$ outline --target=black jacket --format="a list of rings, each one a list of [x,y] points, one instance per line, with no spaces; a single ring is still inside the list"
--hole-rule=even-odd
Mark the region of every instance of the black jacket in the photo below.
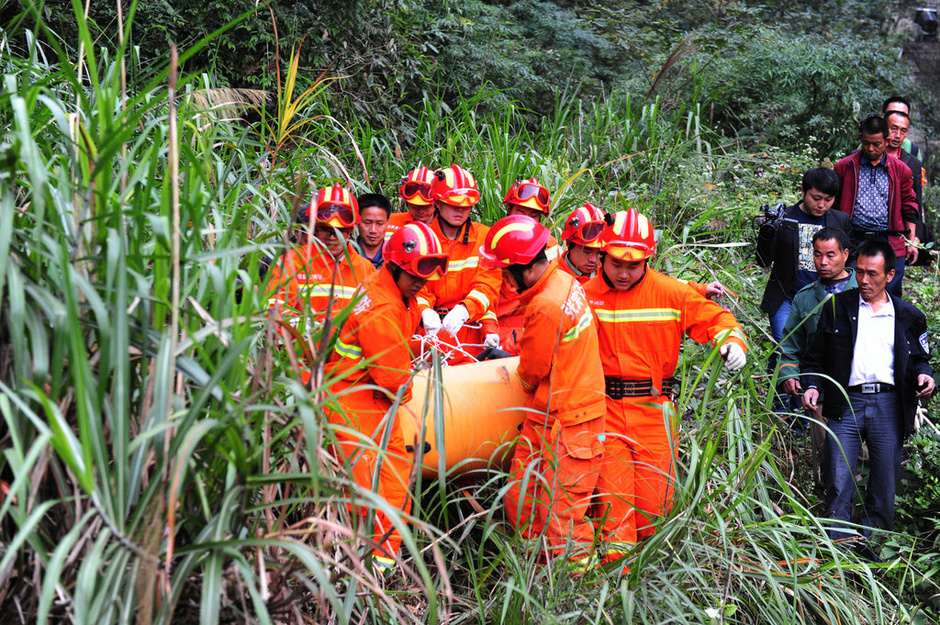
[[[859,289],[848,289],[824,302],[817,330],[801,363],[807,387],[824,388],[823,416],[838,421],[848,404],[842,390],[848,385],[858,328]],[[895,386],[900,400],[906,435],[912,431],[917,401],[917,377],[921,374],[933,375],[928,359],[926,316],[913,305],[890,294],[895,310],[894,369]],[[823,375],[833,378],[827,380]]]
[[[758,237],[756,255],[758,264],[763,267],[771,266],[771,272],[759,307],[770,316],[775,313],[786,299],[791,299],[795,293],[795,284],[799,260],[798,220],[801,201],[785,210],[783,224],[766,224],[761,226]],[[825,226],[838,228],[848,232],[850,217],[833,207],[825,215]]]

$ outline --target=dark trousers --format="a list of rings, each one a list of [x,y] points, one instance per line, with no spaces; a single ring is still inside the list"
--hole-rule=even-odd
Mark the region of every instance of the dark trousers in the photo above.
[[[835,521],[827,533],[834,539],[849,537],[853,531],[840,522],[851,522],[852,497],[856,490],[855,476],[857,459],[863,440],[867,442],[869,451],[869,476],[863,510],[858,523],[869,528],[892,529],[894,520],[895,490],[902,455],[903,421],[900,411],[900,403],[895,392],[871,394],[849,392],[849,406],[839,421],[830,420],[828,425],[832,433],[827,439],[825,448],[826,516]],[[862,530],[863,535],[870,537],[871,529]]]

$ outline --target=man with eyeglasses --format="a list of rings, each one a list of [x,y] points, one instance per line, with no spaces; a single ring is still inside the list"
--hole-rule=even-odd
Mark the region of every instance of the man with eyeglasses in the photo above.
[[[850,233],[852,237],[852,249],[858,249],[858,243],[868,239],[884,240],[890,243],[897,257],[895,271],[887,289],[900,297],[905,264],[915,264],[918,254],[916,243],[916,222],[919,216],[919,209],[913,187],[911,170],[907,165],[887,153],[888,124],[882,117],[872,114],[859,123],[861,149],[840,160],[834,168],[841,181],[841,191],[837,205],[842,212],[850,216]]]
[[[465,327],[466,322],[480,322],[486,314],[495,318],[492,312],[501,280],[499,272],[479,266],[479,249],[489,228],[482,224],[471,220],[471,210],[479,201],[480,195],[475,178],[457,164],[436,172],[432,193],[437,214],[431,226],[449,256],[449,270],[444,279],[429,284],[418,296],[424,329],[427,334],[440,336],[441,330],[459,340],[462,344],[494,346],[499,344],[499,334],[485,335],[481,327]],[[475,347],[468,351],[474,358],[482,350]]]
[[[361,282],[375,271],[371,263],[356,252],[350,243],[354,228],[360,221],[357,200],[349,191],[337,184],[320,190],[312,204],[315,211],[311,220],[310,204],[298,213],[296,236],[297,246],[287,252],[272,265],[268,282],[269,306],[276,306],[286,315],[297,319],[309,315],[318,320],[324,320],[329,307],[331,316],[349,304]]]
[[[406,212],[392,213],[389,217],[388,227],[386,233],[386,240],[397,230],[409,223],[420,222],[431,225],[435,215],[435,209],[431,190],[435,179],[434,172],[423,165],[406,174],[399,188],[399,194],[407,209]]]
[[[340,458],[349,464],[353,477],[362,489],[371,492],[374,473],[378,471],[378,494],[394,508],[406,515],[410,510],[409,485],[413,459],[407,449],[400,425],[391,409],[397,399],[403,405],[411,399],[412,359],[409,342],[421,320],[416,296],[429,280],[437,281],[447,273],[448,258],[437,237],[425,223],[415,222],[398,229],[384,245],[385,265],[362,283],[358,299],[345,324],[327,364],[332,382],[329,389],[339,407],[326,409],[330,422],[340,427],[334,431]],[[377,508],[371,537],[377,546],[373,552],[373,564],[382,571],[394,567],[402,538],[382,508]],[[369,510],[354,507],[354,512],[364,521]],[[389,445],[383,449],[380,442],[387,436]]]
[[[913,146],[907,139],[909,133],[910,121],[908,115],[899,110],[892,110],[883,115],[888,125],[887,153],[899,159],[911,169],[913,188],[919,209],[918,219],[916,223],[915,234],[919,243],[927,243],[933,240],[926,222],[926,207],[923,200],[923,187],[926,183],[925,170],[921,160],[907,151],[904,145]],[[931,258],[929,253],[919,250],[917,259],[914,264],[927,265]]]

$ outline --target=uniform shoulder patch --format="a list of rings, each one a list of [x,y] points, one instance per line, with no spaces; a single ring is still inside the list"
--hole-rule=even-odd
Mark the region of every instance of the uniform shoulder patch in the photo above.
[[[928,336],[926,332],[925,332],[919,336],[919,342],[921,346],[925,353],[929,355],[930,351],[928,341]]]

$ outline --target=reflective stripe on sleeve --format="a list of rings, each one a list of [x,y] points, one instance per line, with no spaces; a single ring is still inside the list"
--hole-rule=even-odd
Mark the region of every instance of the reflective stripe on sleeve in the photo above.
[[[577,339],[581,332],[590,326],[592,317],[590,309],[586,309],[582,314],[577,323],[564,334],[561,339],[561,342],[569,342]]]
[[[340,339],[338,339],[334,350],[341,356],[345,358],[356,359],[361,359],[363,355],[362,348],[356,345],[352,345],[344,342]]]
[[[354,286],[348,286],[334,285],[318,283],[319,284],[311,284],[301,285],[298,289],[299,293],[309,297],[329,297],[332,291],[333,297],[347,300],[352,299],[355,295],[358,287]]]
[[[490,304],[488,299],[485,294],[475,289],[468,293],[467,298],[472,299],[480,303],[483,309],[488,309]]]

